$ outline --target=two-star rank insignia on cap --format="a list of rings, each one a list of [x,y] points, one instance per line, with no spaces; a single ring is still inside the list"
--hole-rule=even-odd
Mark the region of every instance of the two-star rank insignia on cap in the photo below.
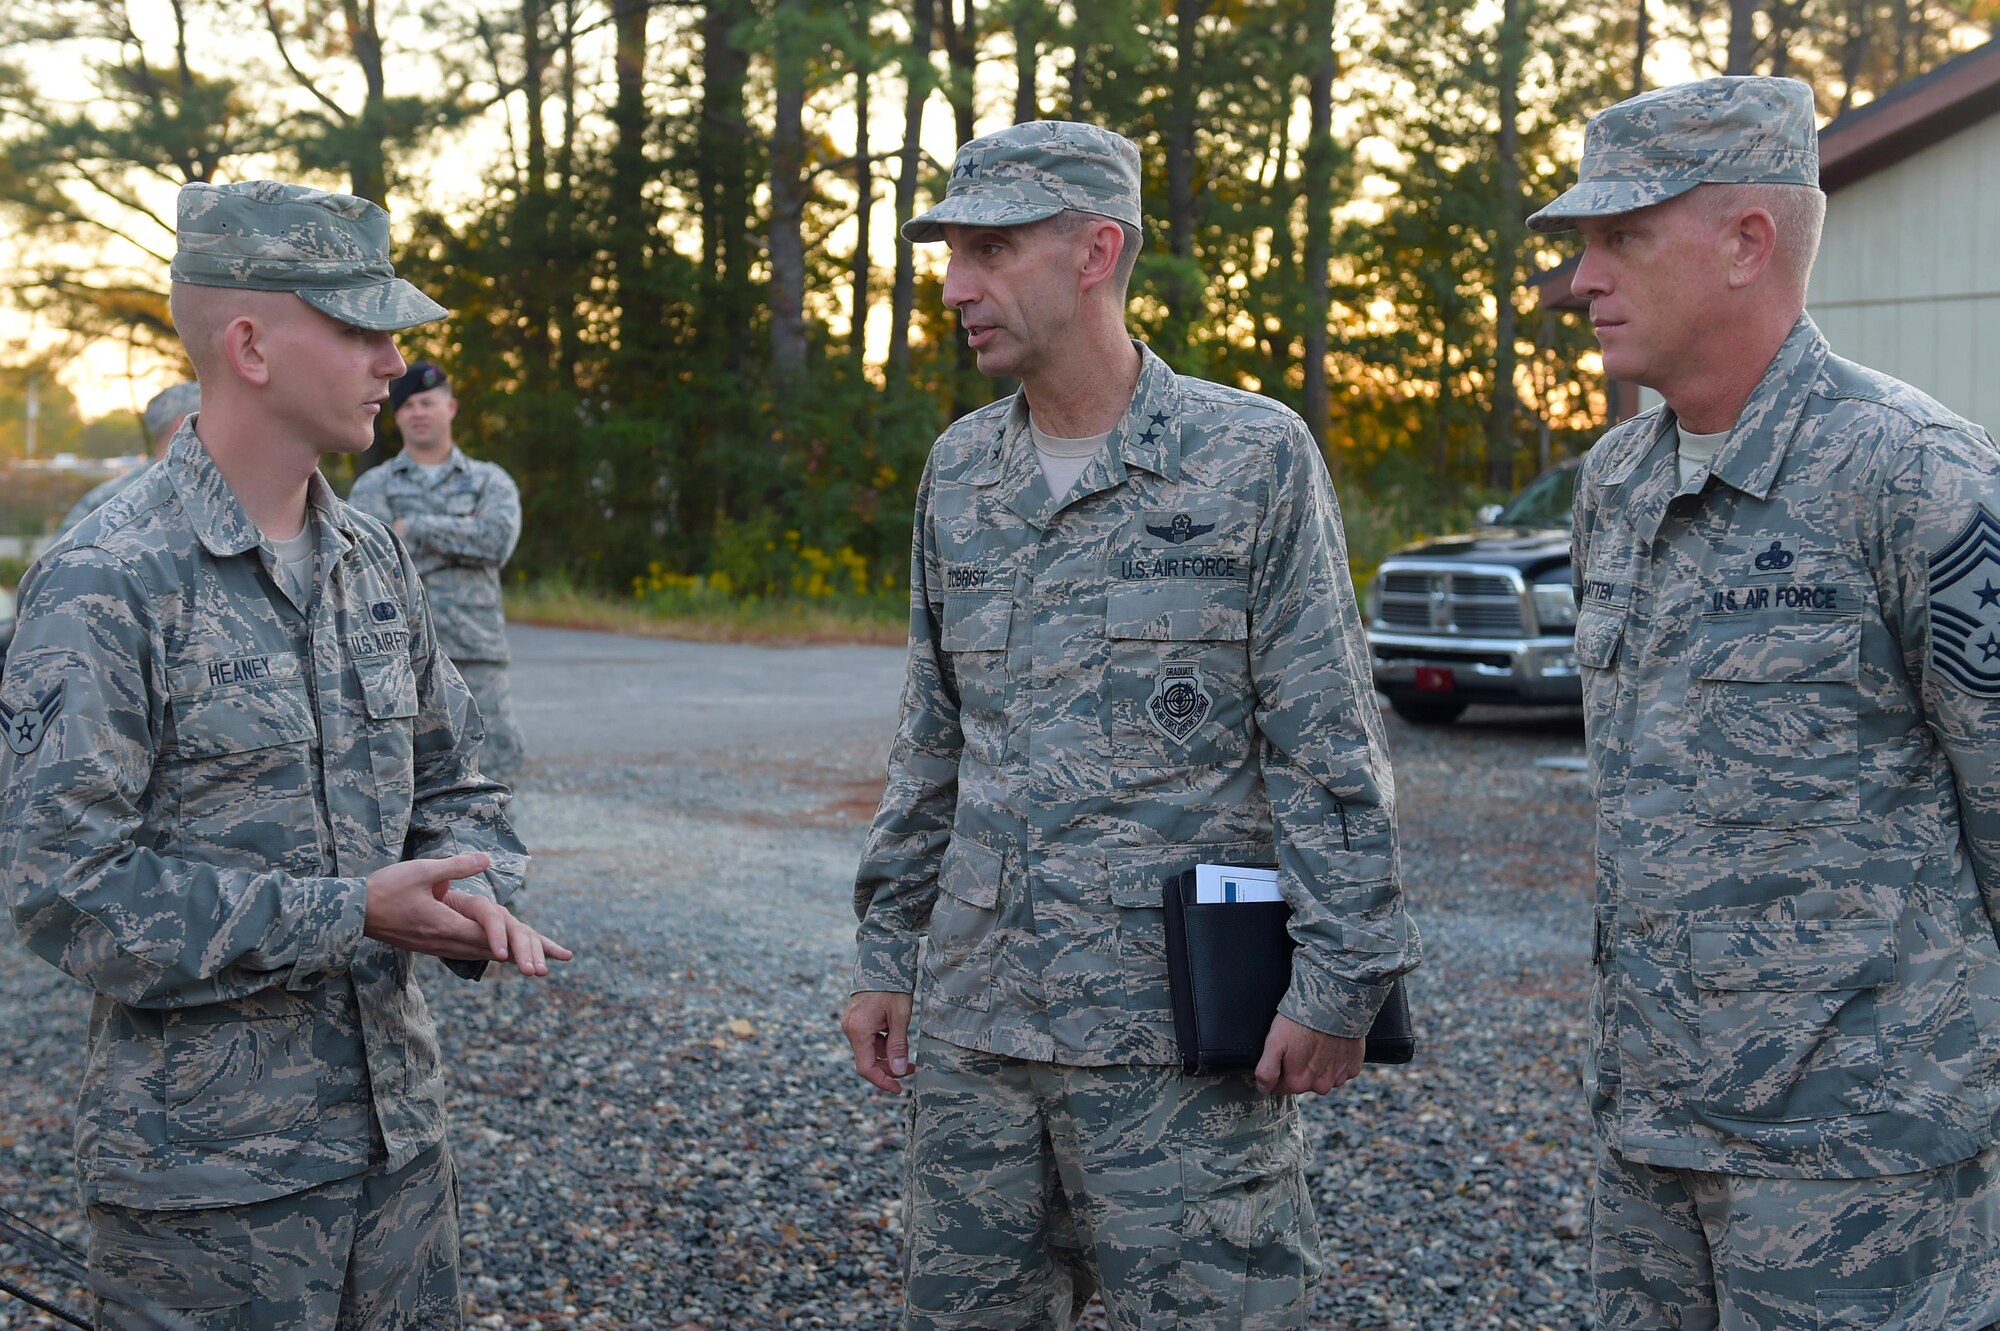
[[[1929,602],[1933,667],[1946,679],[1973,696],[2000,699],[2000,584],[2000,521],[1981,504],[1958,535],[1942,549],[1932,554],[1929,563]]]
[[[64,696],[64,684],[58,683],[32,705],[16,710],[0,702],[0,729],[10,750],[18,756],[26,756],[35,750],[60,711]]]

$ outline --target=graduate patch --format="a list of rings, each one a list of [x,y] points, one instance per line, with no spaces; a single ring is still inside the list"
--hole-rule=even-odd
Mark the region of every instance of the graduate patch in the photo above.
[[[1199,669],[1191,665],[1171,665],[1164,668],[1147,703],[1147,712],[1154,726],[1174,742],[1184,742],[1211,712],[1214,701],[1205,689]]]
[[[58,683],[32,705],[16,710],[0,702],[0,728],[11,751],[18,756],[26,756],[35,750],[60,711],[64,696],[64,684]]]
[[[2000,522],[1982,503],[1960,533],[1942,549],[1930,555],[1928,589],[1933,667],[1946,679],[1973,696],[2000,699]]]

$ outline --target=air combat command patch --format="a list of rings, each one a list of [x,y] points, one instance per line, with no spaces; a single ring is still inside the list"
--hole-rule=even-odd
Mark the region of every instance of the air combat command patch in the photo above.
[[[1193,665],[1169,665],[1164,668],[1147,703],[1147,712],[1154,726],[1174,742],[1184,742],[1209,714],[1212,709],[1212,699],[1206,690],[1199,670]]]
[[[1929,558],[1929,598],[1932,666],[1946,679],[1973,696],[2000,699],[2000,522],[1982,503],[1960,533]]]
[[[64,684],[58,683],[33,704],[16,710],[0,702],[0,729],[10,750],[17,756],[26,756],[34,751],[61,710],[64,694]]]

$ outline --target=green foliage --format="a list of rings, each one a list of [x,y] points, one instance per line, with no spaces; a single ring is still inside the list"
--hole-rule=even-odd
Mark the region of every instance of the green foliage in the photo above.
[[[991,132],[1014,110],[1018,71],[1036,69],[1035,109],[1099,122],[1142,145],[1148,224],[1130,310],[1134,330],[1179,369],[1252,388],[1314,415],[1343,495],[1357,571],[1413,536],[1462,526],[1475,506],[1526,480],[1536,457],[1576,455],[1602,426],[1603,384],[1581,367],[1593,339],[1575,316],[1543,316],[1526,282],[1564,251],[1525,232],[1521,219],[1571,179],[1582,120],[1631,90],[1638,39],[1631,0],[1372,0],[1361,8],[1328,0],[936,0],[932,42],[915,50],[912,0],[702,0],[645,6],[601,0],[515,0],[435,15],[420,50],[385,45],[372,7],[321,0],[175,4],[149,48],[118,0],[14,0],[0,24],[0,216],[22,242],[6,269],[14,301],[82,341],[109,336],[175,356],[163,294],[167,184],[270,173],[386,198],[396,218],[397,269],[454,311],[449,320],[404,335],[405,353],[444,364],[459,393],[458,441],[517,477],[526,517],[515,565],[551,604],[594,599],[639,614],[711,617],[718,604],[825,607],[854,596],[862,614],[906,579],[912,498],[929,444],[943,424],[1004,390],[977,374],[941,295],[942,250],[925,246],[909,284],[909,367],[888,374],[860,330],[892,301],[888,250],[871,251],[896,204],[902,158],[883,117],[900,111],[908,81],[962,133]],[[1782,6],[1650,0],[1654,68],[1720,66],[1732,14],[1756,11],[1749,66],[1811,78],[1827,113],[1932,67],[1977,37],[1996,0],[1802,0]],[[129,420],[84,423],[47,381],[39,449],[118,449]],[[475,198],[425,207],[425,169],[483,144]],[[0,459],[21,450],[21,373],[0,370]],[[942,193],[947,162],[921,159],[910,187],[920,210]],[[91,70],[88,88],[50,87],[41,55]],[[1338,91],[1315,100],[1329,30],[1337,36]],[[871,191],[877,237],[857,236],[857,179]],[[866,155],[851,128],[864,88],[872,111]],[[371,458],[327,462],[340,485]],[[1307,143],[1315,104],[1333,129]]]

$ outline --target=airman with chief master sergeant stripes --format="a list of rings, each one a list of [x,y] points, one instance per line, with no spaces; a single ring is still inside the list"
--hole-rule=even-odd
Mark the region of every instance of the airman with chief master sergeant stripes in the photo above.
[[[1590,306],[1608,376],[1657,388],[1665,403],[1611,430],[1589,454],[1577,487],[1573,549],[1589,760],[1598,813],[1592,1047],[1583,1069],[1599,1142],[1591,1250],[1600,1331],[1973,1331],[2000,1322],[2000,619],[2000,452],[1986,433],[1907,385],[1836,356],[1803,308],[1823,214],[1811,89],[1796,80],[1735,76],[1651,92],[1613,106],[1588,124],[1579,184],[1529,221],[1544,232],[1578,227],[1587,242],[1572,287]]]
[[[477,769],[478,714],[436,636],[417,569],[380,524],[337,499],[317,470],[321,454],[367,448],[389,381],[404,369],[389,333],[445,313],[391,270],[386,213],[362,199],[267,181],[180,190],[172,313],[202,381],[202,409],[176,432],[168,456],[44,553],[21,584],[17,634],[0,683],[0,886],[27,946],[94,992],[75,1144],[98,1326],[118,1331],[265,1328],[454,1328],[460,1325],[455,1170],[445,1137],[438,1036],[415,978],[418,955],[433,954],[470,979],[501,958],[532,976],[569,953],[516,920],[502,903],[519,887],[528,861],[507,819],[508,792]]]

